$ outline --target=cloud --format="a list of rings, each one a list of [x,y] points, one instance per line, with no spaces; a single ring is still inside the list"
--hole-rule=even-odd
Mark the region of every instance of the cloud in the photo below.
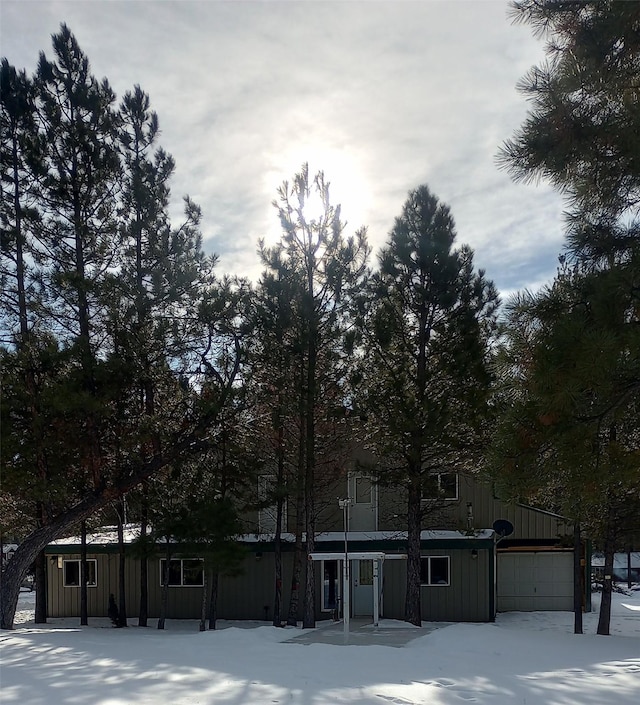
[[[162,145],[175,156],[177,167],[173,187],[176,218],[181,210],[180,197],[187,192],[203,207],[206,247],[221,254],[221,270],[258,276],[261,268],[256,252],[258,237],[276,238],[280,229],[271,203],[279,183],[309,161],[312,171],[323,168],[351,228],[367,224],[373,248],[383,244],[409,190],[423,183],[451,207],[461,240],[476,248],[476,258],[502,289],[524,288],[553,276],[562,239],[561,200],[551,189],[517,185],[496,169],[494,157],[500,143],[518,127],[526,112],[525,100],[514,91],[516,82],[543,54],[528,28],[509,26],[506,2],[191,2],[139,2],[96,0],[92,2],[28,2],[2,1],[2,50],[14,65],[34,70],[39,49],[51,55],[50,36],[66,20],[87,53],[97,76],[107,76],[120,97],[138,83],[149,93],[160,120]]]

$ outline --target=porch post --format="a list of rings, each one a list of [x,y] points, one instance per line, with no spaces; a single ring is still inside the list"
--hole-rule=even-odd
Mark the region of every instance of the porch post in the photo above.
[[[349,572],[350,574],[350,561],[348,553],[348,509],[351,504],[351,500],[348,496],[347,499],[338,499],[339,507],[343,509],[344,531],[344,557],[343,580],[343,613],[344,635],[344,643],[347,644],[349,638],[350,598]]]
[[[379,621],[379,571],[380,559],[373,559],[373,622],[375,627],[378,627]]]

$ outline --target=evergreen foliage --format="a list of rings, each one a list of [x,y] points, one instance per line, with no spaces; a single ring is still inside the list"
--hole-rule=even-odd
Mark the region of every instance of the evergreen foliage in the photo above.
[[[24,540],[3,574],[0,605],[2,627],[11,628],[20,582],[43,546],[159,471],[216,446],[220,437],[216,430],[235,385],[240,363],[235,326],[241,325],[236,307],[242,286],[214,279],[215,259],[202,253],[199,207],[186,197],[184,221],[178,229],[172,226],[167,215],[173,159],[155,145],[159,123],[140,87],[125,95],[119,110],[107,79],[99,81],[92,75],[88,59],[66,24],[53,37],[54,58],[50,62],[43,52],[33,81],[2,61],[2,320],[3,508],[19,503],[33,520],[21,529]]]
[[[638,240],[639,171],[640,11],[637,3],[603,2],[536,2],[526,0],[512,4],[515,17],[546,38],[547,63],[532,70],[520,86],[532,105],[528,117],[514,137],[505,143],[499,158],[517,179],[545,178],[567,197],[567,253],[561,256],[561,266],[553,284],[534,295],[526,293],[514,299],[509,307],[501,360],[499,394],[502,411],[492,458],[492,468],[510,496],[538,496],[588,529],[605,551],[605,572],[610,576],[613,554],[622,536],[636,529],[637,500],[640,481],[637,397],[640,386],[640,340],[638,333],[640,267]],[[598,634],[609,634],[611,582],[604,583]],[[576,631],[582,630],[576,614]]]
[[[370,296],[363,311],[366,351],[362,367],[363,401],[368,412],[369,443],[381,462],[379,483],[403,489],[407,503],[408,542],[406,620],[420,625],[420,535],[424,514],[434,507],[422,497],[437,497],[436,473],[474,469],[480,455],[483,424],[490,381],[488,367],[490,342],[493,335],[498,298],[494,285],[484,277],[484,272],[474,270],[473,254],[469,246],[454,247],[456,232],[449,208],[438,200],[424,185],[409,194],[400,217],[396,219],[387,245],[380,253],[380,270],[372,277]]]

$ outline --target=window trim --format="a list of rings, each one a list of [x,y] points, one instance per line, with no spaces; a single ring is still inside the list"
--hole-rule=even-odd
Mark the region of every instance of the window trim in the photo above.
[[[451,557],[448,555],[423,555],[421,559],[420,583],[422,587],[447,587],[451,586]],[[432,559],[446,559],[447,565],[447,583],[433,583],[431,580],[431,563]],[[423,582],[422,577],[422,561],[427,561],[427,578],[428,582]]]
[[[188,557],[186,558],[171,558],[170,561],[180,561],[180,584],[173,584],[169,583],[168,588],[199,588],[204,586],[204,559],[196,557]],[[197,584],[185,584],[184,579],[184,561],[200,561],[202,564],[202,582]],[[159,565],[159,581],[160,587],[164,587],[164,573],[163,566],[167,558],[160,558]]]
[[[64,588],[80,588],[82,583],[81,578],[81,565],[82,559],[63,559],[62,564],[62,579]],[[78,584],[67,584],[66,579],[66,564],[73,563],[78,564]],[[93,563],[94,567],[94,582],[90,582],[89,577],[90,577],[90,570],[86,571],[89,573],[87,577],[87,588],[96,588],[98,585],[97,559],[91,558],[86,559],[87,564]]]
[[[421,498],[421,502],[428,502],[443,501],[448,502],[459,501],[460,497],[459,486],[459,472],[443,472],[433,473],[433,477],[437,478],[438,493],[440,493],[442,484],[442,476],[449,475],[454,475],[455,479],[455,496],[451,497],[443,496],[440,495],[436,497],[427,497],[423,494]]]

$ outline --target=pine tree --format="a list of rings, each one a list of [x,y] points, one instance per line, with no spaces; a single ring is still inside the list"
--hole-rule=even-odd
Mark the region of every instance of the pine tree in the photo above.
[[[186,198],[184,225],[173,229],[166,219],[166,180],[172,167],[167,155],[139,152],[137,162],[124,133],[136,134],[132,114],[138,106],[138,124],[149,146],[154,123],[145,106],[144,93],[134,92],[129,112],[122,116],[114,109],[115,98],[106,79],[99,83],[91,74],[88,59],[65,24],[53,38],[54,62],[41,55],[35,86],[37,122],[38,169],[30,162],[24,181],[37,208],[22,241],[16,237],[16,211],[3,190],[3,243],[15,263],[17,240],[28,243],[38,306],[27,310],[38,333],[37,389],[38,423],[34,429],[25,383],[24,368],[15,347],[3,349],[3,492],[34,504],[46,502],[47,520],[28,532],[2,576],[0,595],[1,628],[12,628],[20,582],[38,554],[48,543],[158,472],[213,447],[223,405],[234,383],[232,377],[224,379],[215,405],[200,395],[199,366],[213,359],[211,352],[226,349],[231,324],[224,285],[217,285],[211,272],[215,259],[204,256],[199,229],[200,209]],[[20,100],[20,81],[3,82],[3,121],[8,100]],[[152,378],[155,414],[149,414],[148,399],[139,395],[146,375]],[[36,462],[39,451],[47,462],[45,475]],[[17,307],[13,311],[13,330],[20,330]],[[135,180],[136,165],[146,178]],[[30,127],[23,127],[21,137],[30,136]],[[142,270],[143,287],[135,287]]]
[[[321,436],[318,420],[321,400],[325,399],[344,409],[345,399],[339,390],[347,376],[348,359],[342,342],[352,323],[349,317],[353,300],[362,287],[367,273],[366,264],[369,251],[364,230],[357,231],[353,237],[345,238],[343,234],[344,226],[340,219],[340,207],[335,207],[330,203],[329,186],[321,171],[311,180],[306,163],[290,184],[285,181],[278,191],[278,200],[274,202],[283,230],[282,245],[269,254],[277,259],[264,262],[275,272],[284,263],[294,285],[295,322],[299,327],[294,336],[299,342],[295,367],[292,376],[298,386],[296,395],[299,435],[297,440],[296,519],[298,523],[304,518],[307,555],[313,552],[317,514],[316,495],[321,478],[318,469],[319,440]],[[306,569],[303,611],[303,627],[315,625],[315,583],[313,570]],[[302,532],[299,524],[296,534]]]
[[[572,516],[581,518],[596,531],[607,552],[606,562],[612,564],[616,530],[625,524],[620,515],[625,502],[633,512],[633,504],[622,498],[635,491],[638,468],[630,472],[628,451],[638,447],[634,392],[639,388],[637,327],[639,267],[638,210],[640,203],[640,114],[637,108],[640,85],[638,73],[640,9],[637,3],[603,2],[561,2],[524,0],[513,4],[514,17],[531,25],[546,41],[547,62],[531,70],[519,86],[531,103],[524,126],[503,147],[498,158],[517,180],[547,179],[567,197],[567,271],[561,271],[551,287],[530,300],[525,296],[515,302],[509,328],[509,345],[515,348],[524,341],[531,364],[520,381],[526,390],[536,379],[531,401],[547,409],[529,420],[527,459],[538,449],[539,473],[549,480],[548,469],[560,456],[564,465],[556,466],[563,481],[562,492],[572,492]],[[604,586],[599,633],[608,633],[611,581]],[[544,371],[558,386],[552,395],[539,379]],[[514,428],[510,410],[506,410],[506,428]],[[537,332],[540,336],[533,345],[526,342]],[[551,361],[546,345],[558,355]],[[602,476],[596,480],[591,475],[595,467]],[[568,369],[566,360],[574,360],[575,369]],[[566,443],[571,452],[561,452]],[[537,427],[544,421],[549,428]]]
[[[45,481],[49,473],[40,419],[42,412],[37,380],[44,376],[40,359],[41,336],[35,332],[33,310],[37,300],[33,268],[28,265],[31,250],[33,229],[38,219],[38,212],[34,205],[33,183],[40,170],[41,145],[38,138],[35,93],[33,82],[3,59],[0,69],[0,122],[3,137],[0,152],[0,163],[2,167],[2,185],[0,250],[2,254],[0,275],[2,283],[2,313],[3,329],[10,337],[2,342],[13,350],[23,389],[26,415],[18,411],[24,422],[23,429],[30,438],[32,450],[28,462],[32,462],[41,481]],[[46,623],[46,593],[44,552],[37,556],[35,573],[36,587],[35,622]],[[38,525],[46,524],[48,511],[43,496],[35,496],[31,493],[30,499],[35,501],[33,521]],[[7,457],[2,466],[8,469],[14,464]]]
[[[285,522],[287,502],[296,499],[296,464],[299,433],[297,396],[301,386],[295,382],[295,373],[300,347],[296,302],[299,298],[299,277],[287,268],[281,245],[269,250],[261,243],[260,252],[262,261],[269,264],[269,269],[264,272],[254,296],[252,336],[249,352],[249,371],[248,386],[255,419],[252,428],[256,442],[256,453],[262,464],[261,470],[275,481],[262,487],[259,499],[263,504],[258,510],[275,505],[274,558],[274,591],[273,626],[283,626],[283,599],[282,532],[286,529]],[[298,521],[296,548],[291,592],[294,602],[290,607],[291,623],[297,624],[297,599],[302,561],[302,522]]]
[[[637,528],[639,477],[637,460],[638,430],[637,380],[640,369],[640,339],[633,323],[635,304],[629,290],[619,285],[619,273],[615,269],[588,273],[564,269],[551,286],[536,294],[523,294],[509,303],[504,342],[499,359],[501,374],[501,414],[491,455],[496,484],[508,497],[537,498],[538,503],[571,519],[600,543],[610,564],[619,541]],[[608,635],[611,579],[604,584],[598,633]],[[575,632],[582,633],[578,613]]]
[[[363,367],[363,403],[367,408],[370,444],[381,462],[379,483],[398,488],[406,495],[408,540],[407,583],[405,619],[415,625],[421,624],[420,583],[420,535],[425,511],[431,507],[422,498],[434,496],[435,473],[456,472],[470,466],[480,450],[480,433],[489,388],[488,345],[494,330],[497,295],[493,284],[485,279],[483,271],[474,271],[473,254],[468,246],[454,247],[456,232],[449,208],[438,201],[425,185],[411,192],[379,257],[380,269],[373,277],[364,318],[366,352]]]

